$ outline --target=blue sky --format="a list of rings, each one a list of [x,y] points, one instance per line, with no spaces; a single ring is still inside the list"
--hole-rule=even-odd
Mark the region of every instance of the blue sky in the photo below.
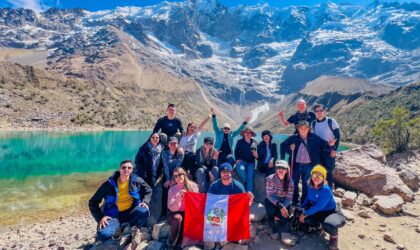
[[[161,0],[106,0],[102,1],[94,0],[0,0],[0,7],[21,7],[33,9],[37,11],[43,11],[50,7],[67,8],[74,8],[78,7],[93,11],[107,9],[112,9],[118,6],[143,6],[152,5],[161,2]],[[266,2],[273,6],[281,7],[293,5],[312,5],[329,1],[327,0],[256,0],[218,0],[226,6],[234,6],[240,4],[254,5],[258,3],[262,3]],[[364,4],[374,1],[372,0],[329,0],[332,2],[342,3],[343,2],[358,4]],[[400,2],[415,2],[420,3],[420,0],[397,0]],[[172,2],[176,0],[167,0]]]

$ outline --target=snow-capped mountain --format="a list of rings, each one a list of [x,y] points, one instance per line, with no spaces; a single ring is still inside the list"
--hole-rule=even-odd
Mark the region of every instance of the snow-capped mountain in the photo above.
[[[263,100],[274,100],[285,94],[300,90],[309,82],[323,75],[360,78],[371,82],[400,86],[420,79],[420,5],[415,3],[393,3],[376,1],[364,6],[330,3],[313,6],[293,6],[281,9],[266,5],[227,7],[214,0],[191,0],[182,2],[164,2],[150,7],[120,7],[113,10],[91,12],[80,9],[52,9],[39,14],[27,9],[0,9],[0,47],[48,49],[50,67],[74,55],[83,55],[85,65],[107,60],[109,54],[101,52],[124,44],[124,49],[114,53],[125,53],[128,49],[141,64],[153,63],[179,76],[195,79],[212,97],[237,104],[253,103]]]

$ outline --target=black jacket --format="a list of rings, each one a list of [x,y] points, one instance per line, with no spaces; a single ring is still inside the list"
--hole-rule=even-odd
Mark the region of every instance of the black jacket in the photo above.
[[[308,133],[307,140],[307,148],[312,165],[316,165],[320,163],[320,151],[331,150],[327,142],[323,140],[318,136],[312,133]],[[299,134],[294,134],[286,139],[281,145],[280,150],[280,157],[283,161],[285,158],[286,153],[291,154],[290,145],[295,144],[294,157],[293,155],[294,162],[292,163],[296,163],[296,157],[299,147],[302,142],[302,140]],[[291,163],[291,157],[289,157],[289,163]]]
[[[257,147],[258,159],[257,168],[259,169],[263,169],[263,165],[267,154],[267,146],[265,141],[261,141],[258,145]],[[270,143],[269,149],[270,147],[270,153],[272,159],[273,157],[273,164],[278,158],[278,147],[276,143]]]
[[[155,183],[153,183],[152,178],[152,172],[153,164],[151,151],[147,144],[148,143],[144,143],[139,149],[136,155],[135,160],[135,167],[137,175],[146,181],[149,186],[153,187]],[[163,167],[162,158],[160,158],[158,167],[157,168],[156,179],[157,179],[161,176]]]
[[[117,182],[120,175],[119,171],[116,171],[108,180],[102,184],[96,192],[90,199],[88,204],[90,212],[98,223],[104,216],[109,216],[115,218],[118,214],[117,200],[118,194],[118,186]],[[129,195],[134,198],[133,206],[137,206],[142,202],[148,205],[151,199],[152,194],[152,190],[148,184],[144,180],[133,173],[129,179]],[[103,199],[105,201],[101,209],[99,205],[102,202]]]

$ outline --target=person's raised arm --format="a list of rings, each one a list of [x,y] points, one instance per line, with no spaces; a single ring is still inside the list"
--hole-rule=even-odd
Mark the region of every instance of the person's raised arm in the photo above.
[[[287,127],[289,124],[289,122],[284,119],[284,113],[283,111],[279,111],[279,113],[280,123],[281,123],[283,127]]]
[[[212,116],[212,120],[214,132],[216,132],[216,133],[220,131],[220,129],[217,119],[216,114],[214,108],[211,108],[210,111]]]
[[[198,131],[202,131],[202,130],[206,124],[210,119],[210,116],[208,116],[199,124],[198,129]]]
[[[250,120],[250,118],[251,117],[247,116],[244,121],[237,130],[236,130],[232,132],[232,136],[234,137],[240,134],[240,133],[245,127]]]

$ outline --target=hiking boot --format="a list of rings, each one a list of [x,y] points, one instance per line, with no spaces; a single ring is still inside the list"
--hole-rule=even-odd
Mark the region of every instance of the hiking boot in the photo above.
[[[114,233],[112,237],[112,240],[120,240],[121,236],[121,227],[118,227],[116,231]]]
[[[133,226],[131,230],[131,249],[134,250],[138,247],[137,246],[141,243],[141,237],[140,230],[137,226]]]
[[[128,244],[129,241],[131,236],[131,227],[129,223],[123,223],[121,226],[121,233],[119,241],[119,246],[122,247],[123,247]]]
[[[330,236],[329,245],[329,250],[336,250],[340,249],[338,247],[338,236]]]

